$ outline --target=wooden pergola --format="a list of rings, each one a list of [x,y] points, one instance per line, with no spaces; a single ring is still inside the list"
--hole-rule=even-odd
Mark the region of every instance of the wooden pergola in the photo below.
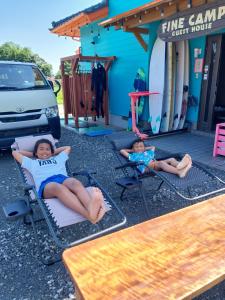
[[[68,115],[71,114],[74,118],[76,128],[79,128],[79,117],[96,117],[96,111],[91,109],[93,96],[93,92],[91,89],[91,72],[89,72],[84,75],[85,79],[85,88],[81,86],[81,73],[77,70],[79,70],[78,65],[83,62],[86,63],[92,63],[99,62],[103,63],[106,73],[106,88],[103,99],[105,116],[104,119],[107,126],[109,123],[109,119],[108,96],[108,72],[113,62],[117,58],[114,56],[109,57],[91,56],[84,56],[80,54],[61,58],[62,85],[64,103],[64,112],[65,124],[68,124]],[[65,74],[65,63],[68,62],[71,64],[71,75]],[[86,107],[81,107],[80,100],[82,97],[85,98]]]
[[[156,0],[146,4],[118,15],[112,18],[106,20],[98,24],[108,29],[110,26],[114,26],[116,30],[121,29],[126,32],[132,32],[145,50],[146,51],[148,50],[148,46],[144,39],[143,40],[142,34],[148,34],[149,30],[140,26],[164,19],[176,14],[176,13],[185,11],[191,8],[215,2],[211,0]]]

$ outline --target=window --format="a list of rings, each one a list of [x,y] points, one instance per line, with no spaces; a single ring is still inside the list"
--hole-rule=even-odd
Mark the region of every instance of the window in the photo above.
[[[17,90],[36,89],[43,89],[50,88],[46,80],[37,67],[31,65],[15,64],[0,64],[0,90],[13,89]]]

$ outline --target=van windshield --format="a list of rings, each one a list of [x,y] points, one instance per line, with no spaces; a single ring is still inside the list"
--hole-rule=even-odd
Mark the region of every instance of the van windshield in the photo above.
[[[0,91],[11,90],[20,90],[43,89],[49,89],[51,88],[44,77],[41,73],[37,67],[31,65],[15,64],[0,64]]]

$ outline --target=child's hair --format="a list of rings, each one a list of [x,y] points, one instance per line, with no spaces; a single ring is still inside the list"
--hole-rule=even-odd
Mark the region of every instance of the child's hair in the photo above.
[[[43,138],[43,139],[38,140],[35,144],[33,152],[33,156],[36,157],[36,155],[39,145],[44,143],[49,145],[51,150],[52,155],[54,152],[54,148],[52,142],[50,140],[46,139]]]
[[[144,144],[144,141],[140,139],[135,139],[137,140],[134,140],[131,144],[130,148],[132,149],[133,148],[135,144],[142,143]]]

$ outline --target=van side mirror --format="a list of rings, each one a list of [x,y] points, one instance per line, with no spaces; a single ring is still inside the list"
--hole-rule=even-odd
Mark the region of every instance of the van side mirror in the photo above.
[[[48,82],[50,85],[56,97],[57,97],[57,95],[61,89],[61,85],[59,81],[57,80],[53,81],[55,82],[55,87],[52,81],[50,80],[48,80]],[[56,86],[56,92],[54,89]]]
[[[57,95],[61,89],[61,83],[57,80],[55,80],[55,83],[57,87],[55,92],[54,90],[54,93],[56,97]]]

